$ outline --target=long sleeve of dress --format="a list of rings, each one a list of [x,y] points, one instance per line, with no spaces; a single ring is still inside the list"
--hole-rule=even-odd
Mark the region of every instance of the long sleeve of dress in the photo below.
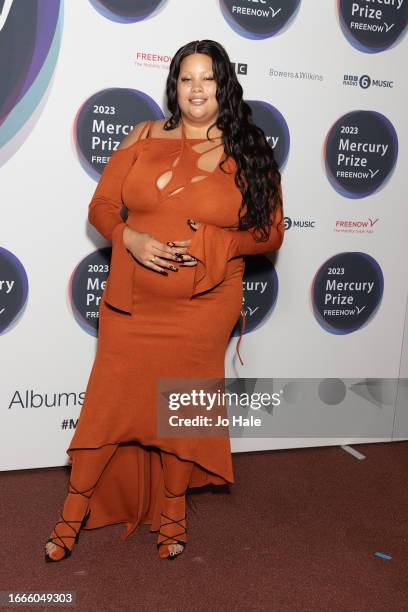
[[[189,254],[197,258],[198,262],[195,268],[195,275],[192,296],[212,288],[221,282],[225,278],[228,261],[235,257],[247,255],[253,255],[274,252],[281,247],[284,236],[284,215],[283,207],[277,209],[271,226],[268,241],[256,241],[253,229],[245,230],[231,230],[202,222],[194,234],[188,250]]]
[[[122,185],[137,156],[138,145],[134,145],[114,152],[104,169],[88,208],[88,220],[106,239],[112,242],[112,254],[108,279],[105,294],[105,301],[112,306],[126,312],[130,313],[132,308],[132,291],[134,264],[133,256],[127,251],[123,241],[123,232],[126,225],[120,214],[123,205],[122,196]]]

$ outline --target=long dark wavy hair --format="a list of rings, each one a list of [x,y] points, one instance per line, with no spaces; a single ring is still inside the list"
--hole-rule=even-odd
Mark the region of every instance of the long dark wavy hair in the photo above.
[[[221,168],[229,156],[236,162],[235,182],[242,195],[242,202],[238,214],[238,229],[254,228],[254,236],[258,235],[260,240],[266,240],[269,236],[271,221],[277,209],[283,206],[280,189],[281,177],[273,151],[267,142],[263,130],[253,123],[251,107],[243,100],[243,91],[227,53],[223,46],[213,40],[202,40],[188,43],[178,50],[172,60],[166,85],[167,105],[171,115],[165,123],[164,130],[172,130],[181,124],[181,114],[177,98],[177,85],[182,59],[194,53],[207,54],[212,60],[214,77],[217,85],[216,94],[219,112],[216,122],[208,128],[207,138],[212,127],[216,126],[223,133],[224,147],[226,159],[220,163]],[[246,213],[241,217],[242,212],[246,207]]]

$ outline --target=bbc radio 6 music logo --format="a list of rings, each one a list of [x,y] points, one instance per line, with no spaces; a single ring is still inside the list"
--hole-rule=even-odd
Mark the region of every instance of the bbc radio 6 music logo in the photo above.
[[[373,318],[378,309],[382,299],[384,286],[384,280],[382,271],[377,261],[367,253],[357,252],[343,252],[335,255],[325,262],[317,272],[312,284],[312,301],[314,314],[319,324],[328,332],[339,335],[348,334],[362,328]]]
[[[91,4],[100,14],[109,19],[121,23],[130,23],[140,21],[157,13],[167,2],[167,0],[136,0],[132,1],[126,0],[90,0]]]
[[[76,116],[74,123],[74,139],[77,152],[81,165],[92,178],[99,180],[101,174],[112,153],[116,151],[124,137],[129,133],[136,124],[149,119],[159,119],[164,117],[161,109],[151,97],[141,91],[124,88],[112,88],[97,92],[83,103]]]
[[[313,219],[297,219],[286,216],[284,218],[284,227],[286,231],[292,228],[299,229],[314,229],[316,226],[316,221]]]
[[[330,129],[324,144],[324,156],[327,176],[333,187],[344,196],[355,199],[365,197],[372,194],[382,186],[391,174],[395,166],[398,155],[398,140],[396,132],[390,121],[379,112],[358,110],[349,113],[338,119]]]
[[[1,74],[0,95],[0,166],[4,163],[20,146],[31,129],[44,103],[45,94],[51,80],[56,63],[60,44],[63,15],[63,3],[59,0],[33,0],[22,2],[18,0],[0,0],[0,70]]]
[[[263,130],[267,141],[273,150],[275,159],[281,171],[288,156],[290,144],[290,136],[288,126],[285,119],[278,109],[264,101],[252,100],[246,100],[252,111],[253,122]]]
[[[97,336],[98,332],[99,314],[99,307],[106,284],[109,271],[111,255],[111,247],[104,247],[90,254],[81,261],[76,267],[70,278],[68,288],[68,296],[75,319],[82,329],[91,335]]]
[[[391,47],[402,35],[407,25],[408,11],[408,4],[406,0],[373,0],[369,2],[365,0],[340,0],[338,4],[340,22],[342,30],[347,39],[354,47],[363,52],[372,53],[380,52]]]
[[[284,29],[294,17],[298,10],[300,5],[300,0],[220,0],[220,7],[223,15],[230,27],[240,35],[252,39],[262,39],[271,37]]]
[[[394,86],[394,81],[392,80],[372,78],[368,75],[365,74],[360,76],[357,75],[345,74],[343,78],[343,85],[349,87],[359,87],[363,89],[368,89],[371,87],[378,87],[388,89],[392,89]]]
[[[278,277],[274,266],[268,258],[262,255],[258,255],[249,257],[245,259],[245,268],[243,280],[244,297],[245,301],[243,305],[246,316],[246,324],[244,333],[250,332],[264,324],[273,311],[277,299],[278,291]],[[240,335],[241,329],[241,323],[239,319],[231,335],[236,336]]]
[[[28,293],[28,280],[26,272],[22,263],[13,253],[4,248],[0,247],[0,334],[10,330],[17,322],[20,318],[24,310],[27,301]]]

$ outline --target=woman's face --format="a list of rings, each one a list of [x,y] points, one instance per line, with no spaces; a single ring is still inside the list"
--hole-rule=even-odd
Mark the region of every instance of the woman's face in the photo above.
[[[188,56],[182,60],[177,85],[178,104],[183,117],[193,123],[209,124],[214,122],[218,116],[218,103],[216,99],[216,83],[213,72],[211,57],[205,54],[196,53]]]

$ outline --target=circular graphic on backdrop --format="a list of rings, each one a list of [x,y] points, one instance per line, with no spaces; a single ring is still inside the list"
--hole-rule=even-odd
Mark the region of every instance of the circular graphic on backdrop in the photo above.
[[[139,21],[151,16],[161,8],[168,0],[90,0],[93,7],[103,16],[114,21],[122,23],[131,23]]]
[[[372,319],[380,304],[383,295],[384,283],[382,271],[377,261],[368,254],[360,252],[345,252],[336,255],[327,260],[318,270],[312,284],[311,294],[314,314],[321,327],[331,333],[339,335],[351,333],[363,327]]]
[[[137,90],[122,88],[112,88],[97,92],[83,103],[76,116],[74,124],[74,138],[78,157],[85,171],[93,178],[98,181],[103,170],[111,155],[118,147],[121,141],[137,123],[150,119],[160,119],[164,117],[162,111],[155,101],[146,94]]]
[[[261,101],[246,100],[247,104],[251,107],[253,122],[263,130],[267,140],[273,150],[275,158],[278,164],[280,171],[286,161],[289,152],[290,142],[290,136],[287,122],[279,110],[267,102]]]
[[[33,115],[43,98],[51,79],[56,63],[60,44],[63,18],[63,3],[59,0],[28,0],[22,3],[15,0],[0,0],[0,166],[4,163],[21,145],[35,122]],[[20,132],[25,125],[24,134]],[[26,125],[30,119],[30,124]]]
[[[111,256],[111,247],[104,247],[90,254],[81,261],[75,269],[69,281],[68,294],[73,313],[76,320],[82,329],[91,335],[98,336],[99,310],[99,306],[108,276]]]
[[[300,4],[300,0],[285,0],[285,3],[278,0],[220,0],[220,7],[223,15],[229,25],[235,32],[244,37],[254,39],[263,39],[274,36],[284,28],[293,19],[299,8]]]
[[[15,324],[20,317],[26,304],[28,295],[28,280],[26,272],[22,263],[13,253],[4,248],[0,247],[0,334],[8,330],[13,323]]]
[[[245,303],[246,321],[245,333],[250,332],[263,325],[272,312],[276,302],[278,293],[278,279],[275,268],[268,258],[262,255],[255,255],[245,259],[245,269],[243,279],[243,283]],[[232,336],[239,336],[241,329],[240,317],[232,332]]]
[[[395,166],[398,154],[398,138],[394,127],[386,117],[379,112],[358,110],[349,113],[339,118],[329,131],[324,144],[324,156],[327,175],[334,189],[344,196],[355,199],[365,197],[375,192],[387,179]]]
[[[338,3],[339,19],[342,30],[346,38],[354,47],[363,52],[374,53],[382,51],[389,48],[400,38],[406,27],[408,16],[408,3],[403,0],[388,0],[370,3],[365,0],[340,0]]]

